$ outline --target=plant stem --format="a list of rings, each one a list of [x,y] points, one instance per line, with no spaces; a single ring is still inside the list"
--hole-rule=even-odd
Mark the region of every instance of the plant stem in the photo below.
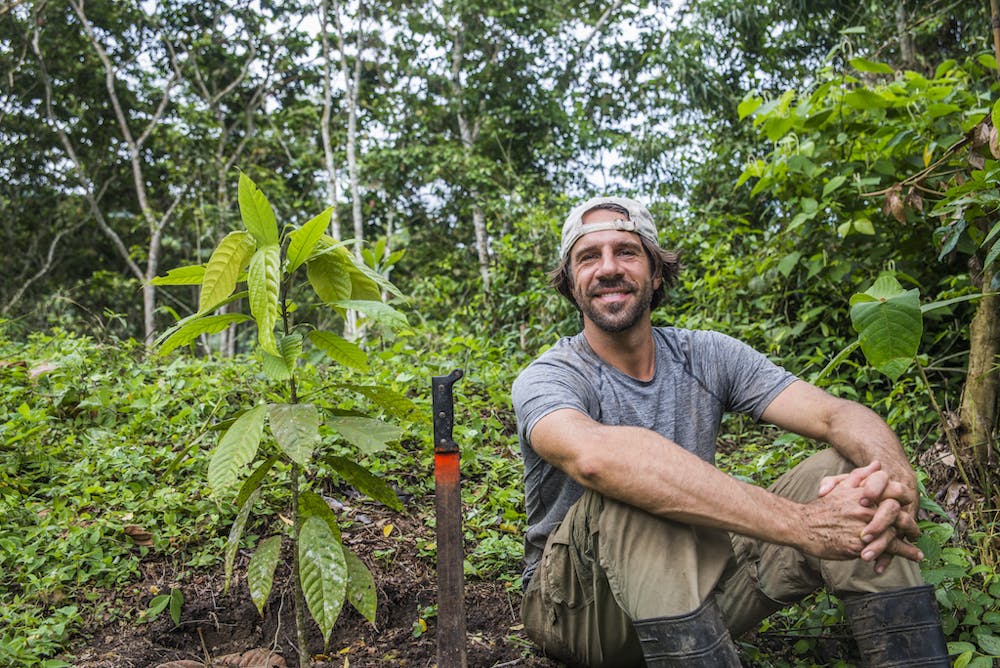
[[[292,573],[294,610],[296,626],[296,641],[298,648],[300,668],[308,668],[312,665],[307,643],[304,594],[301,586],[299,556],[298,549],[301,523],[298,508],[300,465],[293,463],[291,469],[291,484],[293,511],[293,550]]]

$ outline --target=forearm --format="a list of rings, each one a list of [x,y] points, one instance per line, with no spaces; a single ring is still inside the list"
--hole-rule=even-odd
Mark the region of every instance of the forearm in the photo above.
[[[916,478],[899,440],[881,417],[867,407],[852,401],[836,398],[804,381],[798,381],[777,396],[763,413],[762,419],[790,431],[827,443],[858,467],[866,466],[874,461],[879,461],[882,469],[893,480],[903,485],[916,496]]]
[[[541,421],[532,433],[533,446],[542,456],[586,487],[666,519],[720,529],[799,549],[815,556],[836,559],[856,558],[860,553],[862,529],[871,520],[872,510],[861,505],[859,489],[843,486],[823,499],[804,505],[732,478],[660,435],[642,428],[602,425],[570,413],[549,422]]]
[[[802,541],[797,534],[798,523],[795,519],[802,511],[801,505],[731,477],[672,442],[648,430],[632,427],[601,427],[596,429],[586,454],[567,464],[565,470],[584,486],[659,516],[687,523],[721,529],[762,539],[771,542],[791,545]]]
[[[880,462],[882,471],[885,471],[889,479],[902,485],[911,492],[913,501],[917,499],[917,486],[916,477],[899,440],[882,418],[868,408],[853,402],[844,402],[845,407],[837,412],[831,422],[827,441],[845,457],[857,466],[865,466],[874,461]],[[910,512],[915,512],[915,504],[904,504],[914,506]]]

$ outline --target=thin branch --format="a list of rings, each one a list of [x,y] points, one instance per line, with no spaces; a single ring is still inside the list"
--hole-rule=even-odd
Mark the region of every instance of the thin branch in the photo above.
[[[62,128],[54,113],[52,102],[52,87],[39,44],[40,32],[37,21],[32,34],[31,45],[39,66],[39,74],[45,95],[45,105],[48,121],[74,166],[74,171],[80,184],[84,191],[84,196],[100,230],[107,236],[132,273],[140,280],[146,279],[141,269],[132,258],[126,245],[105,219],[99,205],[93,182],[86,175],[83,164],[67,134]]]
[[[584,55],[593,41],[601,32],[612,16],[616,14],[621,7],[624,0],[614,0],[608,7],[595,24],[588,35],[578,46],[567,62],[562,74],[559,78],[559,89],[561,90],[565,88],[572,73],[575,68],[577,63]]]
[[[19,281],[19,286],[12,296],[4,305],[0,312],[5,315],[9,313],[14,306],[20,301],[27,290],[36,282],[41,278],[48,273],[54,263],[56,249],[61,239],[66,235],[73,232],[81,226],[83,222],[79,222],[67,228],[61,229],[50,242],[45,261],[39,270],[29,278]]]

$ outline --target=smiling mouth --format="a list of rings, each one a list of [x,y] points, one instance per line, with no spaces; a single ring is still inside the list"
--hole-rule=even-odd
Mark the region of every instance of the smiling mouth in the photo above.
[[[625,285],[616,285],[614,286],[605,286],[592,291],[590,294],[591,297],[597,299],[614,299],[623,298],[636,291],[632,288]]]

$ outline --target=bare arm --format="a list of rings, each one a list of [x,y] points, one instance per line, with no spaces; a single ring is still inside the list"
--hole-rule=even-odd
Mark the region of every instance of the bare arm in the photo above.
[[[861,556],[868,560],[879,559],[875,570],[883,571],[894,553],[913,559],[923,558],[919,551],[901,539],[919,536],[916,518],[918,495],[916,478],[898,439],[885,422],[873,411],[855,402],[837,398],[803,381],[797,381],[776,397],[763,413],[762,419],[790,431],[828,443],[847,459],[859,467],[875,466],[876,475],[855,473],[831,481],[820,490],[821,496],[829,492],[839,481],[864,489],[865,503],[878,507],[876,514],[862,534],[868,546]]]
[[[822,558],[847,559],[858,557],[864,547],[861,537],[863,529],[873,518],[875,510],[862,504],[863,488],[850,485],[837,485],[827,495],[808,504],[800,504],[730,477],[673,442],[643,428],[601,425],[574,409],[562,409],[549,414],[538,422],[531,432],[532,446],[539,455],[568,474],[583,486],[665,518],[722,529],[793,547]]]

